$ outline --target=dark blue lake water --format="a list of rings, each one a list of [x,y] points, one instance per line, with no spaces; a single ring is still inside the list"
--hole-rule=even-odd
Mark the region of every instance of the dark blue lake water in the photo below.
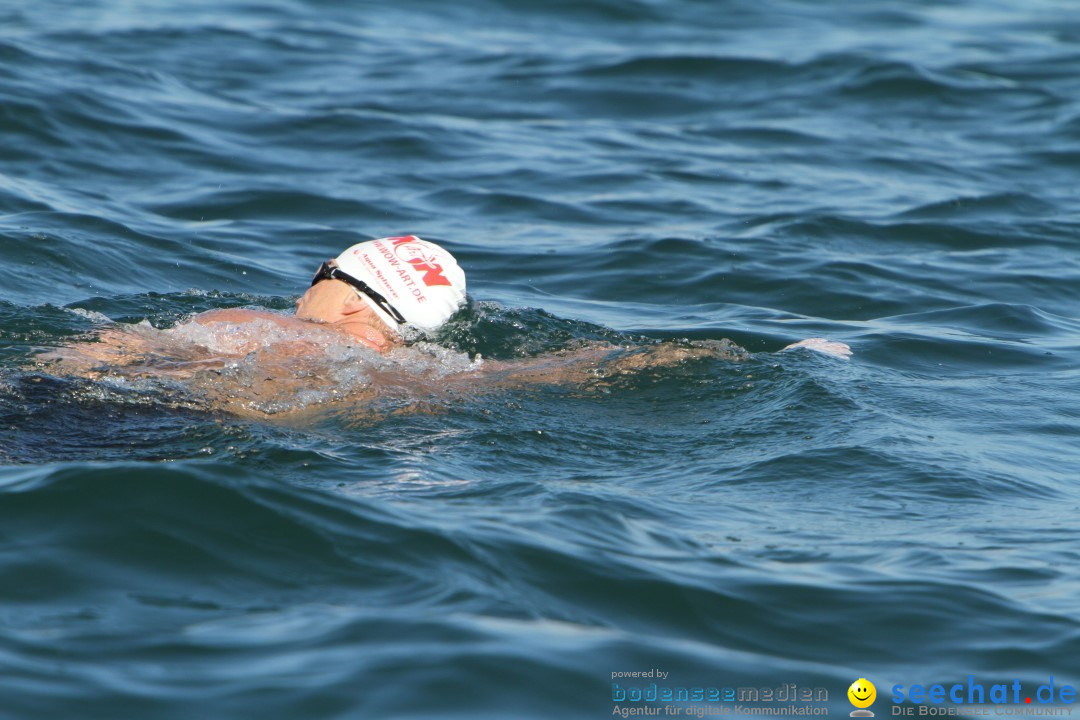
[[[849,684],[863,677],[877,685],[876,716],[890,716],[893,685],[1021,682],[1018,712],[1040,684],[1080,684],[1080,7],[1067,0],[945,0],[884,3],[796,0],[496,0],[134,2],[0,2],[0,718],[606,718],[625,708],[663,709],[665,702],[615,701],[626,686],[827,688],[828,699],[803,705],[847,717]],[[622,376],[609,384],[486,389],[430,404],[415,396],[367,415],[327,407],[294,421],[241,419],[175,404],[166,385],[130,388],[60,378],[34,365],[39,352],[87,335],[105,319],[168,328],[199,311],[227,307],[289,308],[321,261],[360,240],[411,232],[449,247],[469,274],[470,306],[439,339],[455,359],[540,357],[584,341],[733,340],[752,354],[749,360],[700,359]],[[778,349],[808,336],[849,343],[851,360]],[[780,703],[673,702],[681,716]],[[611,677],[659,668],[667,679]]]

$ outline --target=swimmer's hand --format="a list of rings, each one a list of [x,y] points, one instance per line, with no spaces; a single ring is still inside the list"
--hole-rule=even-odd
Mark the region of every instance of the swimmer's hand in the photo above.
[[[850,348],[847,344],[840,342],[830,341],[824,338],[808,338],[787,346],[781,350],[781,352],[794,349],[804,348],[842,359],[847,360],[853,354]]]

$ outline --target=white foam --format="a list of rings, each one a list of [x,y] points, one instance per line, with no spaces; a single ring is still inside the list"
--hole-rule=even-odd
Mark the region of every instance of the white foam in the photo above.
[[[414,345],[395,349],[388,353],[387,358],[395,362],[406,372],[417,374],[433,373],[441,377],[443,375],[478,371],[483,365],[483,359],[479,356],[472,360],[467,354],[426,342],[419,342]]]
[[[330,345],[340,343],[341,335],[312,323],[309,328],[296,329],[284,327],[269,319],[257,318],[242,323],[228,324],[219,322],[204,324],[190,320],[181,323],[170,330],[163,331],[163,338],[172,343],[195,344],[213,353],[228,355],[244,354],[260,349],[268,349],[283,343],[309,343],[317,345]]]
[[[102,313],[96,311],[79,308],[63,308],[68,312],[100,324],[109,324],[114,322],[112,319]]]

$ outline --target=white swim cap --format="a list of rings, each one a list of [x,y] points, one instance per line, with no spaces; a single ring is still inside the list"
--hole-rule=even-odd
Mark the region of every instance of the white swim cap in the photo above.
[[[406,322],[423,330],[433,331],[443,324],[465,303],[466,285],[465,274],[451,254],[437,244],[409,235],[385,238],[360,243],[349,248],[336,258],[338,268],[369,286],[384,297],[386,301]],[[397,332],[402,325],[374,299],[359,290],[358,293],[384,322]]]

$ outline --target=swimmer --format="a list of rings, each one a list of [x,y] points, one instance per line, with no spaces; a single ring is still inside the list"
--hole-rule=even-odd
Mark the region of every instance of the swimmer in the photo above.
[[[294,316],[254,309],[221,309],[202,313],[170,330],[158,330],[145,323],[135,326],[112,325],[100,331],[94,342],[81,342],[59,349],[42,357],[50,371],[63,375],[93,379],[165,378],[178,381],[202,398],[206,407],[242,415],[259,416],[294,411],[298,406],[288,398],[319,387],[317,404],[345,399],[326,374],[325,358],[329,347],[353,355],[365,368],[365,382],[348,388],[350,401],[370,400],[378,384],[409,387],[416,394],[440,395],[482,378],[486,386],[501,387],[526,384],[583,382],[706,357],[741,360],[749,354],[729,341],[698,341],[690,343],[665,343],[630,349],[600,343],[543,357],[506,361],[471,361],[449,373],[444,366],[424,379],[376,359],[401,357],[408,340],[439,329],[466,304],[466,276],[452,255],[438,244],[410,235],[358,243],[320,266],[307,290],[297,301]],[[814,337],[788,346],[784,350],[806,348],[845,359],[850,353],[848,346]]]

